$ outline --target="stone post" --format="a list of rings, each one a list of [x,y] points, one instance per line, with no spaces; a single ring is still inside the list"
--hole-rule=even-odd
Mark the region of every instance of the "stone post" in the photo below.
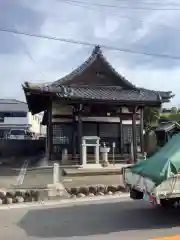
[[[68,165],[68,150],[66,148],[62,150],[62,164],[66,165],[67,163]]]
[[[55,184],[59,183],[59,164],[58,163],[54,163],[53,168],[53,184]]]
[[[87,164],[87,153],[86,144],[86,140],[84,139],[82,139],[82,164],[83,166]]]
[[[99,143],[99,139],[97,139],[95,149],[95,164],[99,164],[99,150],[100,144]]]

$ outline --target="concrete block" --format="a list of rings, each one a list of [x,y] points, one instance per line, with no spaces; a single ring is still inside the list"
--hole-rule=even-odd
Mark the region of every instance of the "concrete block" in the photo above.
[[[52,199],[63,198],[61,199],[69,197],[69,195],[64,186],[62,183],[57,183],[55,184],[48,184],[47,187],[47,193],[48,199]]]

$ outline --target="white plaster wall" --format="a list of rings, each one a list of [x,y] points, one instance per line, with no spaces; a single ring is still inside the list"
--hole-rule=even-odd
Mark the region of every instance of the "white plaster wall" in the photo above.
[[[3,122],[0,122],[0,126],[3,125],[28,125],[28,121],[27,117],[5,117]]]
[[[30,112],[28,112],[27,117],[28,123],[30,126],[30,131],[31,131],[37,134],[40,134],[41,130],[41,118],[39,114],[32,115]]]

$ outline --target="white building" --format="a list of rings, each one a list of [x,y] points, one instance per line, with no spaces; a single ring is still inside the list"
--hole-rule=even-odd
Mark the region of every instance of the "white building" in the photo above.
[[[42,115],[40,114],[33,115],[28,111],[28,107],[27,103],[23,102],[13,99],[0,99],[0,138],[4,138],[10,130],[11,129],[25,129],[37,135],[41,134],[42,130],[42,126],[41,123],[42,119]]]

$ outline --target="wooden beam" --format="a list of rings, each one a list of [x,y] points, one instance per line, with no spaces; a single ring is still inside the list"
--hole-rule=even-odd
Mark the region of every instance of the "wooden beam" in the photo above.
[[[77,135],[77,128],[76,115],[76,111],[74,106],[73,111],[73,121],[72,126],[73,124],[72,139],[72,159],[73,161],[76,157],[76,145],[77,137],[76,139]]]
[[[78,144],[80,159],[80,164],[82,164],[82,145],[81,147],[82,141],[82,133],[83,135],[82,130],[82,115],[83,105],[81,104],[79,104],[78,109]]]
[[[52,128],[52,102],[49,102],[48,111],[47,110],[48,118],[47,133],[47,147],[48,161],[51,160],[52,160],[53,143]]]
[[[136,114],[137,108],[135,107],[133,108],[132,121],[132,138],[133,142],[132,140],[133,146],[133,151],[134,163],[138,162],[137,161],[137,141],[136,126]]]
[[[140,139],[141,153],[144,153],[144,108],[140,108]]]
[[[122,117],[122,108],[120,108],[120,115],[119,113],[120,121],[119,127],[120,141],[120,153],[123,154],[124,150],[124,135],[122,121],[123,120]]]

